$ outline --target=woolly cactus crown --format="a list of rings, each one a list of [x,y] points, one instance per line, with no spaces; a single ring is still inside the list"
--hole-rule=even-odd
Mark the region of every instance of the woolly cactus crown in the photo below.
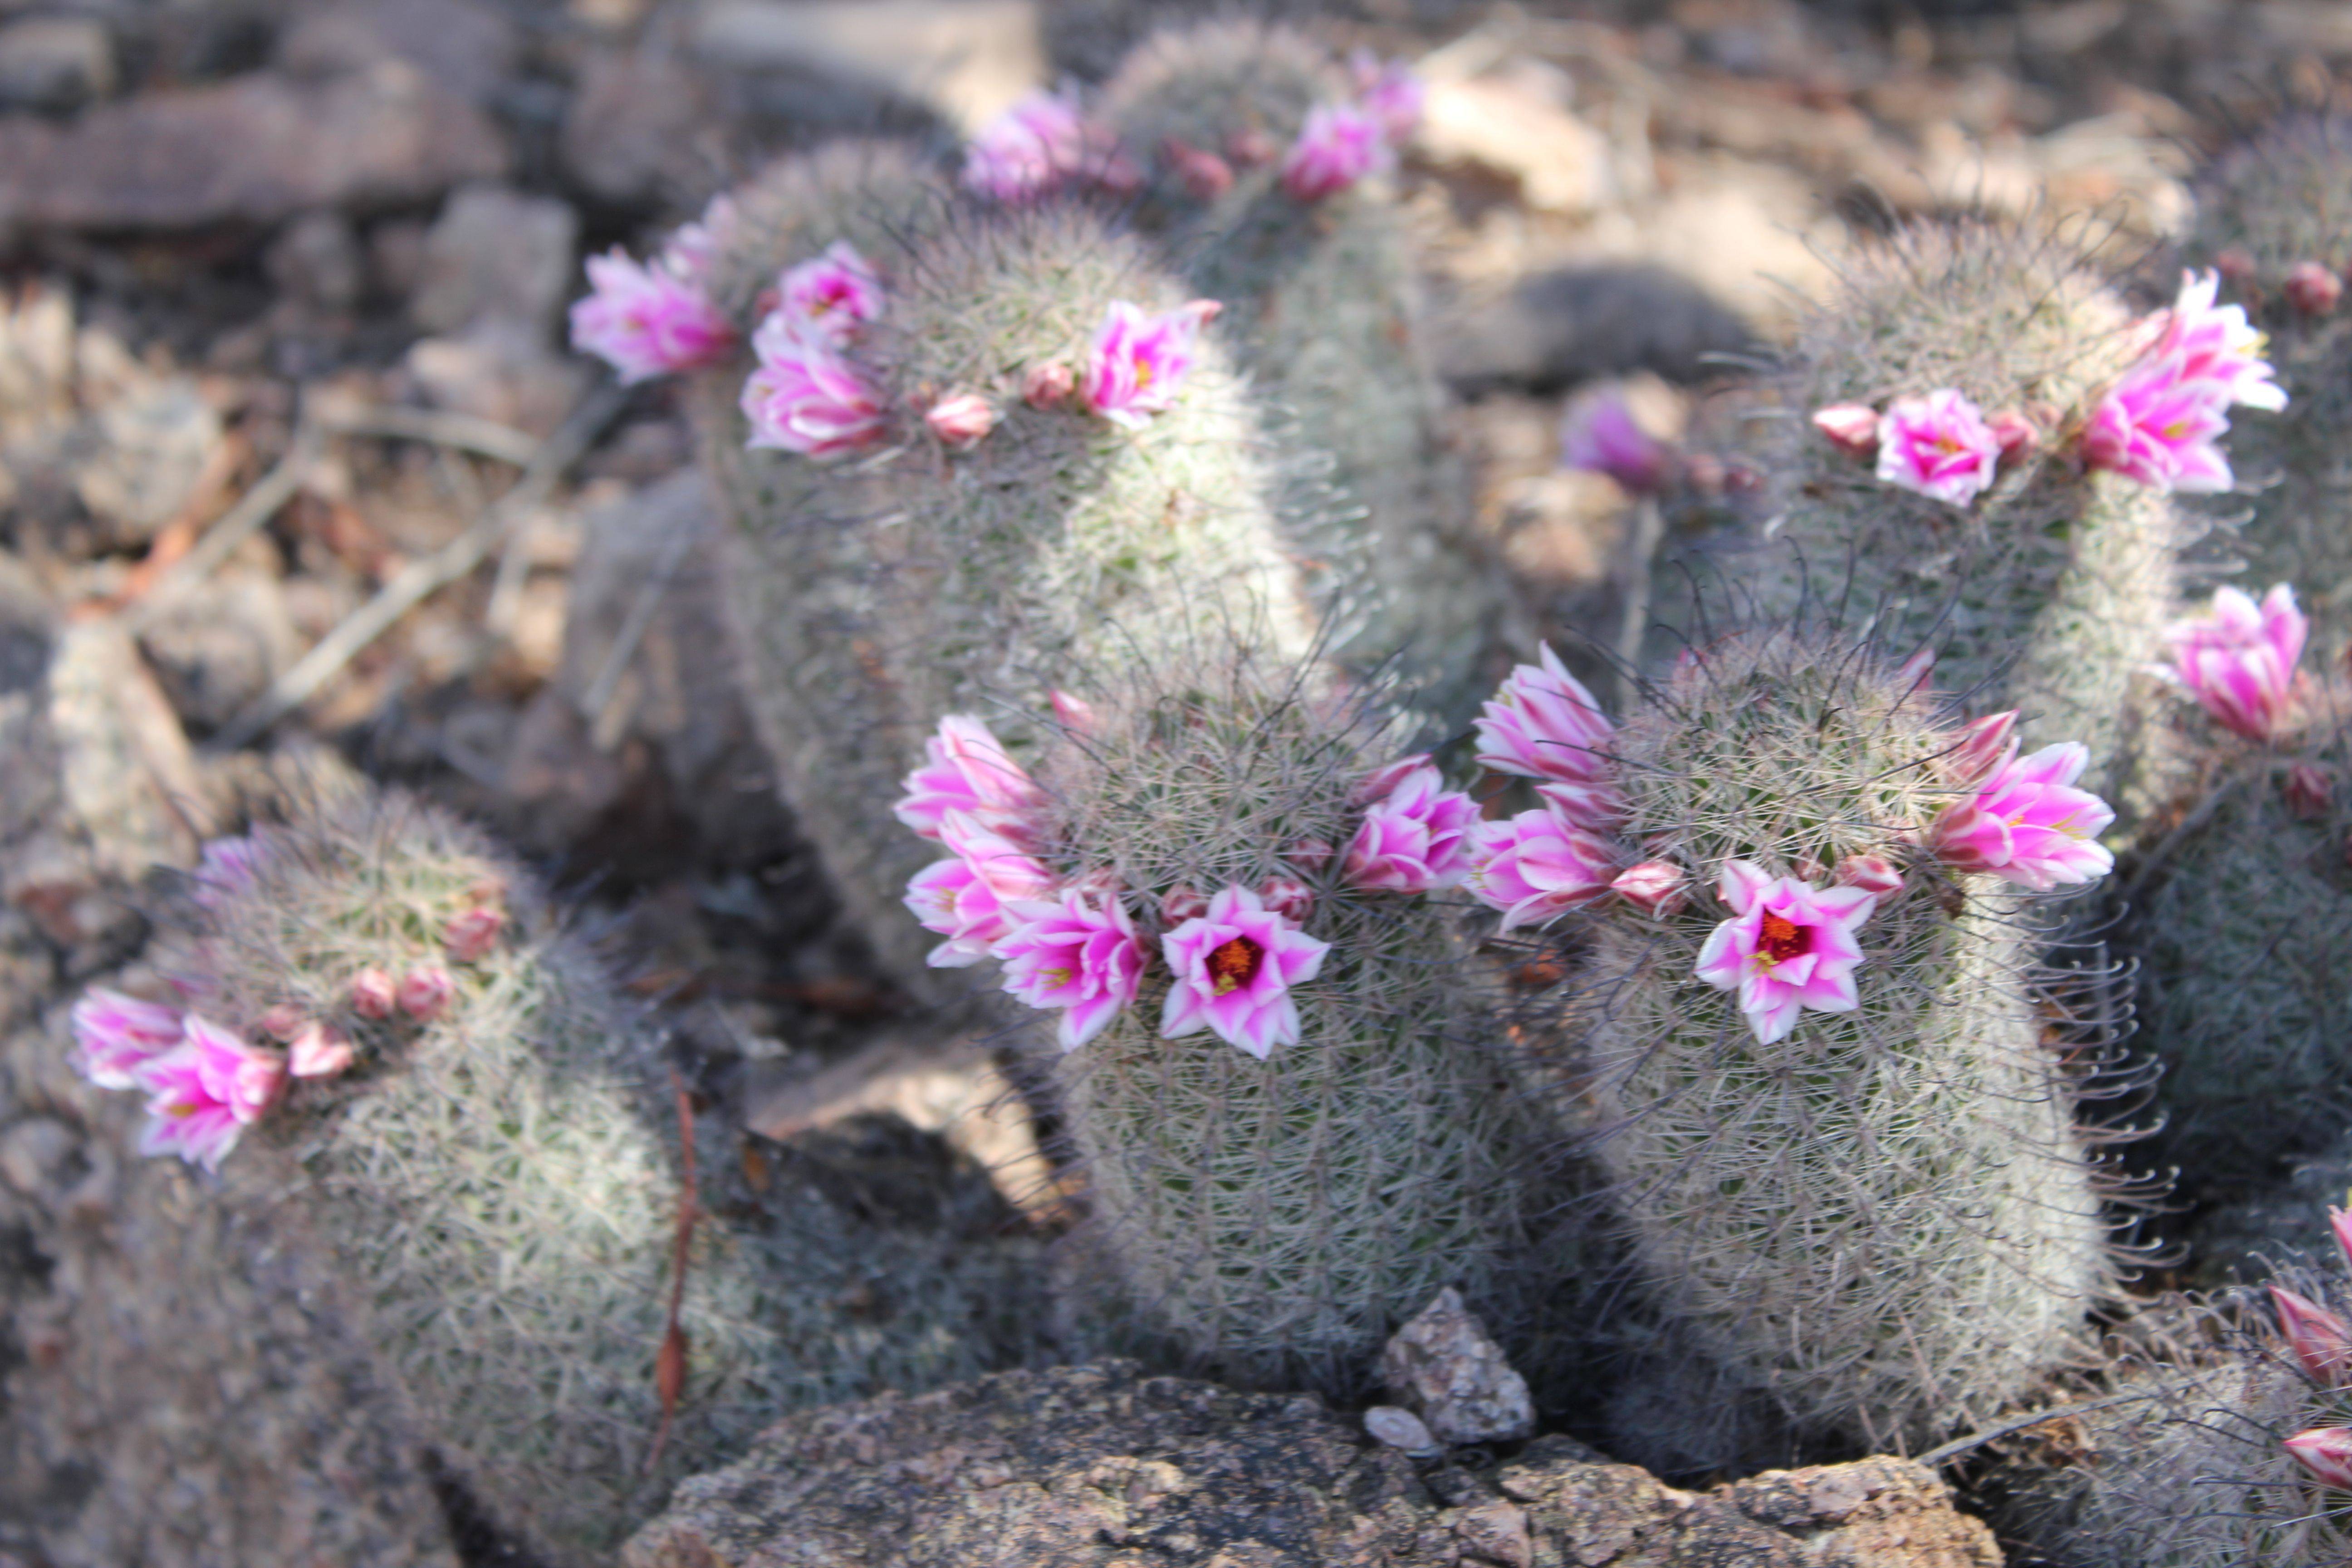
[[[2249,279],[2273,303],[2291,269],[2300,262],[2315,262],[2340,276],[2352,265],[2352,119],[2323,112],[2288,111],[2221,156],[2198,179],[2195,221],[2186,248],[2206,264],[2233,249],[2254,268]]]
[[[1244,18],[1156,32],[1132,49],[1103,89],[1100,112],[1132,149],[1146,158],[1160,158],[1171,140],[1200,152],[1230,156],[1241,138],[1258,138],[1271,155],[1289,146],[1315,104],[1346,95],[1349,80],[1323,47],[1292,28]]]

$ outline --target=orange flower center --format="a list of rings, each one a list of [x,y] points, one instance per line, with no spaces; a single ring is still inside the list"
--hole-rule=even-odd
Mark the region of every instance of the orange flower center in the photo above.
[[[1222,996],[1250,984],[1258,972],[1264,959],[1264,949],[1246,936],[1235,936],[1214,949],[1208,954],[1208,968],[1214,994]]]
[[[1800,928],[1782,916],[1768,912],[1762,921],[1759,955],[1766,959],[1768,965],[1775,965],[1808,952],[1810,944],[1805,928]]]

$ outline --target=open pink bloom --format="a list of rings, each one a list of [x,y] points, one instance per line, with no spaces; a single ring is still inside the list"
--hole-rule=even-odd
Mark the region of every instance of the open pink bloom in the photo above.
[[[2337,1314],[2295,1292],[2273,1284],[2269,1288],[2288,1346],[2305,1373],[2324,1388],[2337,1388],[2352,1382],[2352,1329]]]
[[[1046,796],[980,719],[967,715],[949,715],[940,720],[937,734],[925,742],[926,761],[902,782],[908,795],[892,807],[898,819],[923,837],[940,839],[947,813],[962,812],[977,824],[1028,847],[1040,837],[1039,821],[1047,805]]]
[[[988,435],[997,422],[995,412],[986,399],[974,394],[963,394],[940,400],[924,415],[926,426],[942,444],[951,448],[963,449],[976,445]]]
[[[1863,404],[1841,404],[1822,407],[1811,415],[1811,423],[1836,447],[1849,457],[1864,458],[1874,456],[1879,447],[1880,418],[1875,409]]]
[[[584,263],[593,290],[572,306],[570,315],[572,346],[606,361],[625,384],[712,363],[730,351],[736,340],[732,326],[703,292],[699,285],[665,267],[640,265],[616,247],[608,256],[589,258]]]
[[[2139,361],[2095,405],[2081,437],[2082,458],[2088,468],[2113,471],[2158,490],[2216,494],[2231,489],[2235,479],[2217,441],[2229,429],[2225,403],[2217,400],[2210,387],[2186,378],[2179,358]]]
[[[2098,795],[2072,787],[2088,763],[2088,750],[2078,742],[2053,745],[2019,759],[2012,742],[2010,754],[1985,782],[1976,796],[1948,810],[1935,831],[1935,853],[1947,863],[1964,870],[1988,872],[2035,891],[2095,880],[2113,869],[2112,855],[2095,837],[2112,823],[2115,813]]]
[[[1735,914],[1717,926],[1704,946],[1695,971],[1697,978],[1716,988],[1737,991],[1738,1004],[1761,1044],[1773,1044],[1791,1032],[1802,1009],[1847,1013],[1860,1005],[1854,973],[1864,956],[1853,932],[1875,909],[1875,896],[1857,887],[1817,889],[1795,879],[1771,877],[1751,863],[1734,859],[1726,863],[1717,891]]]
[[[1660,489],[1667,470],[1667,454],[1663,445],[1640,427],[1622,396],[1610,393],[1585,399],[1572,407],[1561,428],[1563,464],[1570,468],[1605,474],[1630,495],[1644,495]]]
[[[1219,302],[1201,299],[1153,318],[1129,301],[1112,302],[1091,346],[1085,381],[1087,401],[1095,411],[1122,426],[1141,429],[1154,414],[1169,409],[1194,363],[1196,341],[1201,329],[1223,309]]]
[[[353,974],[349,986],[349,1000],[355,1014],[363,1018],[379,1021],[392,1016],[397,1004],[397,987],[392,976],[381,967],[369,966]]]
[[[1623,815],[1625,805],[1622,794],[1612,781],[1580,784],[1549,783],[1536,785],[1536,794],[1569,825],[1603,834],[1614,828]]]
[[[2000,441],[1975,404],[1957,389],[1941,388],[1921,396],[1895,398],[1880,422],[1875,474],[1881,482],[1918,492],[1956,506],[1965,506],[1993,482],[2001,452]]]
[[[1363,805],[1384,800],[1407,778],[1430,764],[1431,753],[1418,752],[1368,771],[1350,794],[1351,804]]]
[[[931,865],[910,879],[905,903],[925,928],[950,938],[929,952],[926,962],[932,967],[965,967],[991,955],[992,947],[1011,933],[1010,906],[1019,901],[1041,900],[1055,892],[1055,879],[1045,866],[1014,842],[960,811],[949,811],[942,819],[940,837],[956,858]]]
[[[456,981],[446,969],[437,964],[425,964],[412,968],[401,978],[396,994],[400,1009],[419,1021],[428,1021],[441,1015],[457,996]]]
[[[1596,900],[1609,892],[1618,873],[1614,850],[1598,837],[1563,820],[1556,811],[1539,810],[1520,813],[1507,820],[1475,823],[1470,836],[1466,888],[1481,902],[1504,913],[1498,929],[1504,932],[1524,924],[1546,925],[1571,908]]]
[[[2326,1487],[2352,1491],[2352,1429],[2341,1427],[2315,1427],[2296,1434],[2284,1440],[2284,1447],[2313,1476]]]
[[[1056,1037],[1064,1051],[1074,1050],[1094,1037],[1136,999],[1150,951],[1118,897],[1070,890],[1055,900],[1020,900],[1008,907],[1011,931],[993,949],[1003,966],[1003,989],[1034,1007],[1064,1009]]]
[[[1162,935],[1162,953],[1174,979],[1160,1020],[1162,1037],[1178,1038],[1207,1027],[1221,1038],[1264,1061],[1277,1045],[1295,1043],[1300,1038],[1300,1021],[1291,988],[1316,977],[1329,944],[1307,935],[1279,914],[1266,909],[1256,892],[1229,886],[1213,896],[1205,912]]]
[[[2159,315],[2160,334],[2144,357],[2148,361],[2177,361],[2179,383],[2208,396],[2221,408],[2240,405],[2273,411],[2284,409],[2288,396],[2273,379],[2273,369],[2263,356],[2268,343],[2265,335],[2251,325],[2240,305],[2216,306],[2219,277],[2211,271],[2200,275],[2186,271],[2174,307]]]
[[[1360,106],[1377,121],[1389,142],[1400,145],[1410,140],[1423,117],[1427,87],[1403,61],[1381,62],[1369,49],[1359,49],[1350,56],[1349,67]]]
[[[780,449],[819,458],[833,458],[875,443],[887,433],[887,421],[876,391],[862,373],[834,344],[809,335],[781,310],[768,315],[753,336],[753,346],[760,363],[744,385],[740,404],[751,427],[747,447]]]
[[[728,243],[739,215],[731,197],[722,194],[712,197],[699,218],[682,226],[667,239],[659,258],[659,266],[671,276],[698,288],[706,288],[711,268],[722,247]]]
[[[193,875],[193,898],[201,908],[216,909],[226,900],[253,882],[264,845],[257,836],[218,837],[203,845],[199,863]]]
[[[1444,789],[1443,776],[1435,766],[1423,765],[1398,781],[1385,798],[1370,806],[1342,860],[1342,877],[1353,888],[1418,894],[1454,885],[1468,872],[1469,831],[1480,821],[1479,806],[1467,794]]]
[[[485,905],[473,908],[458,914],[446,923],[443,933],[444,945],[454,961],[467,963],[477,962],[491,951],[507,921],[502,909]]]
[[[819,257],[783,271],[778,279],[779,303],[776,312],[799,330],[799,334],[841,347],[846,345],[863,327],[881,315],[887,300],[879,277],[856,248],[845,241],[835,243]]]
[[[1113,139],[1084,120],[1071,98],[1033,91],[992,120],[967,146],[961,179],[965,188],[1002,202],[1025,201],[1049,192],[1072,176],[1083,176],[1114,190],[1132,188],[1139,174]]]
[[[2231,586],[2218,589],[2206,616],[2175,624],[2166,631],[2174,651],[2175,668],[2166,674],[2198,699],[2215,718],[2235,733],[2261,742],[2272,739],[2290,706],[2295,670],[2307,637],[2308,621],[2296,605],[2293,589],[2284,583],[2272,588],[2258,606],[2246,594]]]
[[[184,1035],[183,1016],[178,1008],[145,1002],[107,989],[92,987],[73,1005],[69,1023],[78,1047],[73,1066],[96,1088],[127,1090],[137,1086],[137,1071],[143,1064],[179,1046]]]
[[[1541,647],[1539,666],[1518,665],[1475,721],[1476,762],[1496,771],[1571,784],[1606,784],[1612,773],[1612,760],[1603,750],[1614,731],[1591,693],[1570,674],[1547,643]]]
[[[1367,175],[1388,167],[1393,160],[1382,121],[1373,114],[1352,105],[1326,103],[1310,109],[1297,140],[1283,159],[1280,174],[1282,188],[1295,200],[1314,203],[1347,189]]]
[[[175,1153],[191,1163],[215,1169],[247,1126],[257,1121],[284,1089],[287,1064],[275,1055],[254,1049],[231,1032],[194,1015],[187,1017],[182,1045],[142,1066],[136,1081],[149,1091],[149,1121],[138,1144],[142,1154]]]
[[[1688,874],[1680,867],[1669,861],[1653,860],[1640,863],[1617,876],[1611,884],[1612,889],[1644,912],[1662,917],[1677,912],[1687,901]]]

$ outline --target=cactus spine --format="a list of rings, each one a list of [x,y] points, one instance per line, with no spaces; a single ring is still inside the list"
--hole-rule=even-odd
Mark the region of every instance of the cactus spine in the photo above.
[[[1102,92],[1102,115],[1134,155],[1156,173],[1146,216],[1159,218],[1195,290],[1228,303],[1244,367],[1294,421],[1300,440],[1334,458],[1330,481],[1362,514],[1349,537],[1312,551],[1344,605],[1335,651],[1343,663],[1364,668],[1393,658],[1423,703],[1451,723],[1466,719],[1492,679],[1507,588],[1471,536],[1436,424],[1444,400],[1423,348],[1415,255],[1405,216],[1383,181],[1367,179],[1321,201],[1301,201],[1283,190],[1277,165],[1317,104],[1344,102],[1354,95],[1348,74],[1318,46],[1287,27],[1233,19],[1156,33],[1137,46]],[[1233,176],[1228,189],[1188,184],[1178,149],[1221,161]]]
[[[1937,646],[1938,684],[1986,707],[2021,710],[2027,746],[2070,739],[2090,746],[2092,786],[2115,798],[2132,727],[2132,675],[2159,650],[2185,529],[2168,496],[2112,473],[2086,472],[2063,449],[2091,394],[2123,370],[2137,351],[2129,314],[2084,255],[2063,241],[1973,220],[1908,226],[1853,260],[1834,294],[1802,328],[1786,382],[1787,433],[1769,468],[1782,478],[1778,540],[1757,592],[1768,617],[1790,615],[1809,594],[1893,650]],[[1878,481],[1868,463],[1843,454],[1806,421],[1811,411],[1843,405],[1870,405],[1957,387],[1987,414],[2021,413],[2039,426],[2039,440],[1966,510]]]
[[[1694,1346],[1722,1386],[1806,1439],[1918,1445],[1953,1423],[1990,1414],[2070,1351],[2084,1308],[2109,1287],[2108,1250],[2092,1173],[2072,1123],[2070,1086],[2042,1041],[2032,1002],[2035,932],[2011,890],[1990,878],[1959,874],[1919,853],[1937,815],[1958,793],[1936,770],[1955,742],[1912,682],[1856,647],[1820,647],[1789,633],[1733,637],[1692,658],[1622,729],[1615,750],[1627,805],[1622,836],[1693,871],[1702,887],[1689,909],[1656,919],[1612,904],[1597,915],[1580,987],[1591,1030],[1576,1078],[1596,1095],[1593,1145],[1669,1344]],[[1704,944],[1729,912],[1713,887],[1730,859],[1814,882],[1854,856],[1879,856],[1903,875],[1859,927],[1858,1009],[1804,1013],[1785,1038],[1762,1044],[1732,996],[1696,977]],[[1618,1438],[1627,1457],[1675,1471],[1735,1461],[1717,1412],[1654,1400],[1622,1405]]]
[[[681,1314],[689,1349],[684,1395],[657,1473],[646,1468],[662,1410],[656,1385],[679,1202],[674,1097],[647,1035],[521,868],[471,830],[408,797],[357,794],[257,833],[249,876],[207,886],[175,963],[202,1016],[261,1043],[296,1018],[329,1025],[356,1046],[357,1062],[341,1077],[297,1079],[287,1102],[258,1124],[291,1149],[309,1177],[305,1195],[372,1305],[376,1340],[412,1398],[424,1441],[496,1517],[554,1563],[601,1561],[668,1485],[788,1406],[964,1376],[985,1368],[991,1315],[1018,1297],[1017,1276],[1004,1254],[858,1229],[813,1194],[772,1215],[726,1201],[729,1159],[705,1157],[704,1200],[739,1216],[698,1227]],[[838,1299],[870,1279],[903,1315],[898,1323],[857,1321]],[[506,917],[481,952],[461,961],[454,921],[487,910]],[[446,977],[440,1001],[413,1004],[404,981],[423,969]],[[398,1004],[365,995],[369,973],[400,985]]]

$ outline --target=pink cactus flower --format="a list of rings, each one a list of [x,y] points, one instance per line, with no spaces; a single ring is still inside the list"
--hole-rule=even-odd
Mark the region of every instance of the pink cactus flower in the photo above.
[[[905,903],[925,928],[950,938],[929,952],[926,962],[932,967],[965,967],[990,956],[993,945],[1011,933],[1010,906],[1022,901],[1043,900],[1055,892],[1055,879],[1048,868],[1021,846],[961,811],[949,810],[942,818],[940,837],[956,858],[929,866],[910,879]]]
[[[2352,1264],[2352,1212],[2331,1205],[2328,1211],[2331,1230],[2347,1264]]]
[[[1572,469],[1605,474],[1629,495],[1639,496],[1654,492],[1663,485],[1669,467],[1666,448],[1638,426],[1623,398],[1612,392],[1580,400],[1564,420],[1561,432],[1563,465]]]
[[[1644,912],[1660,918],[1678,912],[1688,902],[1688,875],[1681,867],[1665,860],[1649,860],[1628,868],[1611,882],[1611,889]]]
[[[2322,263],[2304,260],[2291,268],[2284,283],[2284,291],[2293,307],[2305,314],[2317,316],[2332,313],[2341,300],[2344,284],[2336,273]]]
[[[1385,797],[1369,807],[1342,859],[1341,875],[1349,886],[1370,890],[1423,893],[1454,885],[1468,873],[1469,831],[1480,822],[1479,805],[1467,795],[1444,789],[1443,776],[1435,766],[1423,765],[1397,781]]]
[[[777,279],[778,302],[774,315],[781,316],[797,335],[843,349],[854,341],[866,324],[879,318],[886,307],[886,294],[879,276],[853,246],[837,241],[820,256],[783,271]]]
[[[1858,887],[1817,889],[1794,879],[1771,877],[1749,861],[1727,860],[1719,879],[1718,894],[1734,913],[1711,931],[1696,966],[1696,978],[1716,988],[1733,991],[1759,1043],[1770,1045],[1790,1034],[1802,1011],[1851,1012],[1860,1005],[1854,973],[1864,956],[1854,932],[1874,910],[1876,897]]]
[[[964,449],[978,445],[992,429],[997,421],[996,413],[986,399],[971,393],[947,397],[932,406],[924,416],[926,426],[942,444],[952,449]]]
[[[198,906],[212,910],[254,882],[264,845],[257,835],[216,838],[203,845],[198,866],[192,875],[192,894]]]
[[[1310,109],[1298,137],[1283,159],[1279,179],[1286,194],[1303,203],[1318,202],[1349,188],[1365,176],[1387,169],[1393,161],[1381,120],[1354,105],[1326,103]]]
[[[494,948],[506,924],[506,915],[499,908],[484,905],[470,909],[454,917],[446,923],[443,931],[443,942],[450,957],[458,963],[477,963]]]
[[[1278,1045],[1297,1043],[1302,1027],[1291,989],[1316,977],[1330,944],[1308,936],[1264,904],[1258,894],[1239,887],[1227,887],[1212,899],[1205,912],[1162,935],[1162,952],[1174,981],[1160,1020],[1162,1037],[1179,1038],[1206,1027],[1222,1039],[1264,1061]]]
[[[1217,201],[1232,188],[1235,176],[1231,163],[1214,153],[1200,149],[1172,136],[1162,141],[1162,153],[1190,198],[1205,203]]]
[[[2352,1329],[2337,1314],[2297,1293],[2273,1283],[2269,1288],[2289,1348],[2305,1373],[2323,1388],[2339,1388],[2352,1382]]]
[[[1471,831],[1465,887],[1481,902],[1502,912],[1501,932],[1524,925],[1547,925],[1572,908],[1596,900],[1610,892],[1618,872],[1612,847],[1594,835],[1566,821],[1553,810],[1522,812],[1507,820],[1476,823]]]
[[[1044,409],[1060,405],[1069,398],[1076,388],[1076,375],[1068,366],[1055,362],[1032,365],[1024,374],[1023,400],[1034,408]]]
[[[1857,888],[1877,898],[1884,899],[1900,891],[1905,884],[1901,871],[1883,856],[1858,854],[1848,856],[1840,861],[1831,877],[1836,886]]]
[[[1942,775],[1956,784],[1973,784],[1986,777],[2012,755],[2016,745],[2015,733],[2019,714],[2014,709],[1975,721],[1962,730],[1955,743],[1937,760]]]
[[[276,1100],[286,1081],[286,1064],[274,1055],[256,1050],[230,1031],[191,1014],[185,1020],[182,1044],[140,1067],[136,1082],[149,1092],[148,1117],[138,1145],[142,1155],[172,1153],[215,1171],[239,1137]]]
[[[291,1042],[310,1023],[300,1007],[291,1002],[280,1002],[267,1009],[257,1022],[256,1027],[261,1034],[282,1042]]]
[[[1111,137],[1085,121],[1073,100],[1060,95],[1036,91],[1024,98],[993,119],[967,146],[961,181],[967,189],[998,201],[1023,202],[1045,195],[1072,178],[1081,177],[1115,191],[1132,190],[1139,181],[1139,173]]]
[[[1083,739],[1094,736],[1098,727],[1097,717],[1091,704],[1073,694],[1059,689],[1054,689],[1049,691],[1049,703],[1056,723],[1067,733]]]
[[[349,1000],[353,1012],[362,1018],[379,1021],[391,1017],[397,1005],[397,987],[392,976],[381,967],[371,966],[362,969],[352,976],[348,988]]]
[[[1880,416],[1874,409],[1863,404],[1841,404],[1822,407],[1811,416],[1811,424],[1842,452],[1850,458],[1868,459],[1877,453],[1880,437]]]
[[[1568,824],[1599,834],[1612,832],[1623,815],[1625,805],[1622,792],[1611,782],[1586,784],[1549,783],[1537,785],[1535,793]]]
[[[606,361],[625,385],[716,363],[732,350],[736,338],[733,327],[695,282],[665,267],[640,265],[617,247],[606,256],[588,258],[585,266],[593,291],[572,306],[570,316],[572,346]]]
[[[1384,800],[1405,780],[1422,769],[1430,765],[1431,753],[1418,752],[1368,771],[1350,794],[1351,805],[1367,805]]]
[[[1118,897],[1069,890],[1056,901],[1022,900],[1009,906],[1010,931],[993,949],[1003,964],[1003,989],[1035,1008],[1063,1010],[1056,1037],[1064,1051],[1075,1050],[1097,1036],[1136,998],[1151,952]]]
[[[180,1045],[184,1032],[180,1009],[146,1002],[107,989],[92,987],[73,1005],[69,1021],[77,1047],[73,1066],[90,1084],[104,1089],[126,1089],[137,1087],[139,1068]]]
[[[767,316],[754,335],[753,345],[759,363],[743,387],[740,405],[751,428],[747,447],[780,449],[822,458],[837,457],[874,444],[887,435],[887,422],[877,394],[862,373],[831,343],[807,335],[781,310]]]
[[[1921,396],[1895,399],[1881,422],[1875,474],[1880,481],[1963,508],[1993,482],[2001,452],[2000,441],[1974,403],[1957,389],[1942,388]]]
[[[1948,810],[1935,829],[1935,852],[1947,863],[1963,870],[1990,873],[2034,891],[2094,881],[2112,869],[2112,855],[2095,837],[2112,823],[2115,813],[2097,795],[2072,787],[2089,763],[2087,749],[2077,742],[2053,745],[2019,759],[2012,741],[2010,755],[1984,782],[1976,796]]]
[[[2215,400],[2210,388],[2185,378],[2179,358],[2136,363],[2095,405],[2080,437],[2083,458],[2089,468],[2113,471],[2135,481],[2167,492],[2217,493],[2231,489],[2235,478],[2217,441],[2230,428],[2224,405]]]
[[[1424,114],[1427,87],[1403,61],[1382,62],[1368,49],[1359,49],[1350,56],[1349,67],[1360,106],[1379,123],[1385,137],[1391,144],[1401,145],[1411,140]]]
[[[454,978],[446,969],[436,963],[412,967],[402,978],[397,988],[396,998],[401,1010],[418,1021],[429,1021],[440,1016],[457,997],[457,985]]]
[[[2220,406],[2242,405],[2277,412],[2286,407],[2287,395],[2274,381],[2273,366],[2263,357],[2268,345],[2265,335],[2252,326],[2240,305],[2216,306],[2219,277],[2184,272],[2182,286],[2172,309],[2159,314],[2160,334],[2144,357],[2148,362],[2178,361],[2179,383],[2200,390]]]
[[[312,1021],[297,1033],[292,1039],[288,1064],[292,1077],[299,1079],[336,1077],[354,1064],[355,1051],[352,1041],[341,1030]]]
[[[1127,301],[1112,302],[1092,344],[1084,386],[1088,405],[1098,414],[1127,428],[1142,429],[1151,416],[1170,408],[1194,363],[1196,342],[1201,329],[1223,310],[1219,302],[1201,299],[1156,317],[1146,316],[1139,308]]]
[[[940,720],[937,734],[925,740],[926,760],[902,781],[907,795],[892,807],[897,818],[921,837],[940,840],[947,814],[961,811],[980,826],[1031,848],[1042,836],[1042,819],[1049,803],[1045,794],[979,718],[968,715],[949,715]]]
[[[2326,1487],[2352,1491],[2352,1429],[2323,1426],[2302,1431],[2284,1440],[2284,1447],[2310,1474]]]
[[[2311,763],[2299,762],[2290,765],[2282,786],[2283,795],[2291,813],[2299,820],[2315,821],[2325,819],[2333,809],[2334,785],[2331,776],[2324,770]]]
[[[1518,665],[1475,721],[1476,762],[1496,771],[1574,784],[1607,784],[1612,773],[1612,761],[1604,749],[1615,731],[1591,693],[1570,674],[1547,643],[1541,647],[1539,666]]]
[[[2195,697],[2223,726],[2250,740],[2266,742],[2274,737],[2292,703],[2296,668],[2308,635],[2308,621],[2296,605],[2293,588],[2284,584],[2273,586],[2258,606],[2244,592],[2228,586],[2217,591],[2206,616],[2175,624],[2166,631],[2174,651],[2174,668],[2163,673]]]
[[[739,215],[731,197],[723,194],[712,197],[698,219],[682,226],[667,239],[658,264],[673,277],[700,289],[706,288],[712,266],[732,235]]]

